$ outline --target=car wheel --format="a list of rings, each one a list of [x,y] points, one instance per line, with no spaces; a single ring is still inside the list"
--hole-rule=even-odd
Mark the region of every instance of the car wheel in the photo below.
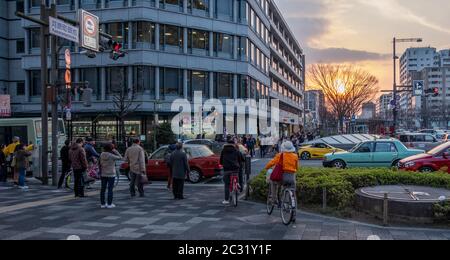
[[[401,163],[400,165],[400,160],[397,160],[393,162],[392,167],[399,169],[400,169]]]
[[[191,169],[191,170],[188,175],[188,180],[192,183],[199,183],[202,177],[202,175],[200,171],[196,169]]]
[[[434,172],[434,169],[430,167],[422,167],[419,171],[422,173],[430,173]]]
[[[301,155],[301,159],[303,160],[307,160],[311,159],[311,154],[308,152],[303,152]]]
[[[337,169],[345,169],[346,165],[344,161],[340,160],[335,160],[332,162],[332,166]]]

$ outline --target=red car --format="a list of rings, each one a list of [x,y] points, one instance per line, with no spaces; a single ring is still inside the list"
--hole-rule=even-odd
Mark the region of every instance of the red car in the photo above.
[[[414,156],[406,158],[400,162],[400,169],[408,171],[412,171],[425,172],[423,173],[438,171],[442,169],[446,169],[450,174],[450,142],[447,142],[435,148],[424,154],[421,154]]]
[[[188,160],[191,171],[187,177],[190,182],[195,183],[200,182],[202,178],[209,178],[221,175],[224,167],[220,163],[220,157],[214,154],[208,147],[201,145],[184,145],[184,150],[188,156]],[[148,161],[147,168],[147,174],[150,179],[167,179],[169,174],[169,169],[164,159],[169,151],[168,146],[164,146],[151,155]]]

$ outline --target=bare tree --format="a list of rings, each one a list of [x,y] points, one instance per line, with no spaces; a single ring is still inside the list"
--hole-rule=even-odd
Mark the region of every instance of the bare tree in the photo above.
[[[338,126],[340,132],[343,132],[344,121],[344,117],[350,117],[357,114],[361,110],[362,104],[373,99],[378,91],[378,80],[376,77],[365,71],[350,65],[315,64],[311,66],[308,72],[309,85],[308,87],[312,89],[319,89],[323,91],[326,101],[329,110],[339,123]]]
[[[126,143],[126,139],[125,120],[129,115],[135,112],[140,108],[140,104],[133,106],[133,102],[135,98],[135,93],[131,90],[131,95],[123,89],[119,92],[113,95],[113,106],[115,111],[115,115],[119,122],[118,134],[119,140],[117,140],[124,144]]]

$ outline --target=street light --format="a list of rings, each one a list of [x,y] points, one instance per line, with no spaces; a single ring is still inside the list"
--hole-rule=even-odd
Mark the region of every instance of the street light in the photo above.
[[[394,37],[393,40],[393,73],[394,77],[393,82],[393,101],[394,105],[393,114],[393,135],[396,131],[397,123],[398,111],[397,92],[398,94],[397,85],[397,80],[396,82],[397,73],[396,60],[400,58],[396,55],[396,44],[399,43],[416,42],[418,43],[423,42],[423,38],[412,38],[398,39]]]

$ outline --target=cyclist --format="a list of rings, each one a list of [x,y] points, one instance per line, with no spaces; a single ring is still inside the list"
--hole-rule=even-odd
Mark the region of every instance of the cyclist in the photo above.
[[[89,137],[85,139],[84,151],[85,149],[86,156],[88,163],[88,171],[87,171],[85,176],[84,177],[84,182],[87,186],[87,190],[91,187],[89,185],[94,182],[99,177],[98,174],[98,159],[100,158],[100,154],[96,151],[95,146],[95,141],[90,137]]]
[[[230,194],[231,174],[238,174],[242,166],[243,161],[242,160],[242,156],[239,150],[236,146],[235,139],[231,136],[227,136],[227,143],[224,147],[220,157],[220,164],[223,165],[224,171],[223,177],[225,192],[225,199],[222,204],[225,205],[229,205]]]
[[[270,182],[271,186],[271,192],[272,190],[271,198],[275,199],[275,204],[278,204],[278,191],[281,185],[283,185],[290,189],[292,189],[295,194],[296,186],[296,173],[299,167],[299,159],[294,146],[292,142],[288,141],[284,141],[281,146],[281,153],[277,154],[273,160],[266,165],[265,169],[268,170],[279,164],[281,159],[281,155],[283,155],[283,179],[281,183]]]

